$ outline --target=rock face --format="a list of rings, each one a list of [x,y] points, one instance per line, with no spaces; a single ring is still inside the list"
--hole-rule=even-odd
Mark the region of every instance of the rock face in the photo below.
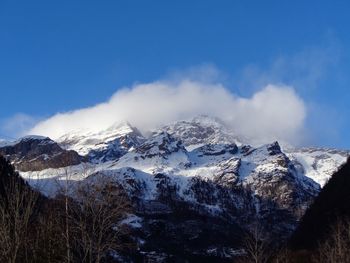
[[[182,140],[185,146],[189,147],[193,147],[205,144],[228,144],[234,142],[236,143],[240,140],[234,136],[220,119],[206,116],[199,116],[189,121],[180,121],[164,126],[161,130],[165,131],[173,136],[178,139]]]
[[[61,148],[57,143],[46,137],[33,136],[29,136],[21,139],[21,140],[8,144],[4,144],[0,149],[0,154],[6,157],[15,165],[16,169],[23,171],[39,171],[50,168],[57,168],[70,166],[79,164],[84,159],[75,152],[73,151],[68,151]]]
[[[188,121],[181,121],[165,126],[154,132],[147,138],[143,136],[129,124],[116,125],[107,130],[96,133],[86,132],[77,132],[65,135],[58,140],[58,144],[46,138],[23,140],[18,143],[0,147],[0,151],[13,161],[24,178],[32,178],[33,171],[40,170],[37,175],[47,179],[54,171],[41,169],[61,167],[62,160],[70,159],[72,179],[81,180],[98,180],[99,176],[108,176],[127,191],[135,209],[135,215],[131,215],[129,224],[135,231],[134,235],[139,244],[140,257],[144,260],[164,259],[159,262],[184,259],[193,262],[198,262],[228,259],[242,252],[241,248],[242,234],[258,221],[266,233],[276,240],[287,238],[295,228],[304,212],[333,172],[346,160],[348,153],[329,149],[284,149],[276,142],[256,147],[240,142],[229,129],[220,121],[214,118],[201,116]],[[89,170],[83,170],[78,165],[83,159],[88,161]],[[54,194],[54,187],[47,187],[45,194]],[[57,169],[54,174],[60,176],[61,170]],[[77,151],[82,157],[72,150]]]
[[[155,156],[157,156],[165,158],[173,153],[178,152],[186,152],[186,150],[180,141],[177,140],[165,132],[156,132],[144,143],[136,148],[134,152],[141,155],[143,158],[151,158]]]

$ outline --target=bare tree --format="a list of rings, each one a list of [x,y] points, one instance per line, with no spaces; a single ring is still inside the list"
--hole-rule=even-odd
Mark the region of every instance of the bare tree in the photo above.
[[[91,178],[72,184],[72,177],[76,175],[69,166],[62,169],[59,178],[64,179],[57,183],[58,189],[58,194],[55,199],[46,198],[32,188],[22,180],[17,177],[9,178],[1,189],[0,206],[0,262],[7,262],[11,263],[20,262],[97,262],[106,261],[111,253],[119,251],[130,244],[125,238],[128,234],[128,228],[120,222],[131,212],[131,206],[127,196],[121,187],[115,182],[106,177],[94,174]],[[86,178],[90,172],[82,168],[83,178]]]
[[[58,170],[55,182],[56,189],[55,190],[56,200],[64,207],[61,207],[59,216],[60,218],[60,224],[63,228],[62,234],[64,238],[65,248],[65,262],[69,263],[72,262],[71,247],[71,236],[70,232],[71,228],[69,224],[70,224],[70,204],[73,203],[71,196],[73,191],[74,187],[72,183],[73,172],[67,164],[69,160],[63,159],[61,161],[61,168]]]
[[[66,254],[65,259],[66,262],[69,263],[73,261],[72,250],[72,240],[71,233],[73,226],[69,224],[74,223],[75,219],[71,214],[73,211],[72,207],[75,202],[72,197],[76,191],[76,187],[73,179],[74,176],[78,176],[77,180],[78,179],[82,179],[87,177],[92,171],[87,163],[82,163],[79,172],[74,172],[70,166],[67,166],[68,160],[62,158],[61,163],[62,168],[60,168],[61,173],[58,173],[55,181],[56,189],[56,198],[59,203],[64,205],[60,211],[58,216],[61,218],[63,215],[63,219],[59,223],[63,228],[62,234],[64,238]]]
[[[65,184],[65,192],[64,196],[65,206],[65,232],[66,244],[66,248],[67,258],[66,258],[68,263],[71,262],[70,236],[69,227],[69,198],[69,187],[68,189],[69,181],[70,181],[69,174],[67,168],[65,170],[65,177],[66,175]]]
[[[346,263],[350,263],[350,219],[341,220],[339,219],[331,229],[331,231],[327,239],[319,245],[316,254],[313,259],[314,262],[327,263],[340,263],[338,262]]]
[[[36,262],[34,263],[44,262],[42,263],[64,262],[66,259],[66,247],[64,235],[62,235],[62,231],[64,228],[64,222],[62,219],[63,210],[61,204],[56,200],[51,199],[49,200],[47,199],[44,206],[36,221],[35,227],[34,238],[31,244],[32,256],[30,262]]]
[[[293,255],[293,254],[288,248],[284,247],[282,247],[274,253],[272,262],[275,263],[290,263],[294,261],[292,261]]]
[[[94,262],[98,263],[112,251],[117,251],[126,245],[120,238],[126,234],[127,229],[125,226],[118,224],[130,211],[131,206],[126,195],[119,185],[103,176],[94,175],[94,180],[90,180],[83,182],[76,188],[75,193],[76,204],[71,206],[72,232],[74,235],[74,245],[77,250],[79,257],[82,262]]]
[[[250,231],[247,233],[243,243],[243,247],[245,252],[245,255],[241,257],[238,261],[244,263],[267,263],[271,255],[270,250],[270,246],[268,240],[269,239],[265,236],[263,231],[258,222],[254,223]]]
[[[20,251],[24,256],[28,255],[28,245],[30,241],[29,226],[35,215],[35,208],[40,194],[32,190],[29,186],[13,177],[14,178],[9,178],[8,182],[4,190],[6,191],[0,200],[0,252],[1,262],[8,262],[13,263],[18,261],[19,253]]]

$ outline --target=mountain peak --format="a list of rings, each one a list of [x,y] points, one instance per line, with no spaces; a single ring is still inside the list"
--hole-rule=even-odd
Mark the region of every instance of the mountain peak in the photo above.
[[[198,115],[190,120],[190,122],[199,123],[203,125],[214,126],[223,127],[227,126],[226,125],[220,118],[207,115]]]
[[[120,134],[127,134],[136,130],[138,130],[127,121],[123,121],[121,122],[117,122],[112,125],[108,128],[107,127],[106,131],[111,131],[118,132]]]
[[[179,121],[173,123],[165,126],[159,129],[165,131],[183,142],[184,144],[189,150],[207,144],[218,144],[216,143],[225,144],[240,143],[234,135],[226,126],[223,121],[217,118],[204,115],[200,115],[192,119]]]
[[[117,159],[124,154],[136,146],[142,143],[145,139],[139,131],[128,122],[123,122],[119,123],[116,123],[108,128],[108,129],[97,132],[85,131],[86,132],[79,131],[67,134],[59,138],[58,141],[63,148],[73,150],[82,155],[88,155],[92,158],[100,161],[113,160]]]
[[[276,141],[272,143],[267,145],[267,147],[266,145],[268,152],[271,154],[269,155],[274,155],[282,153],[281,147],[280,146],[278,142]]]
[[[56,168],[74,165],[81,163],[82,159],[76,152],[72,151],[68,151],[63,149],[54,141],[47,137],[37,136],[27,136],[13,142],[0,147],[0,154],[1,154],[7,157],[15,164],[16,168],[22,171],[38,171],[43,170],[49,168]]]

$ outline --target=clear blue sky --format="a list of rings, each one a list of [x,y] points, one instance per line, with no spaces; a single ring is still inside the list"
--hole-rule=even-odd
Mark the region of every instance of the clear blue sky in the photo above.
[[[247,68],[253,69],[253,77],[258,79],[262,76],[294,85],[301,97],[312,106],[309,129],[329,130],[317,139],[320,145],[350,148],[350,137],[347,131],[350,127],[349,109],[350,59],[350,1],[211,1],[200,0],[156,1],[65,1],[30,1],[0,0],[0,75],[1,103],[0,120],[4,120],[18,113],[23,113],[36,117],[50,116],[55,113],[92,105],[106,100],[120,87],[137,82],[146,82],[156,80],[175,70],[181,70],[208,63],[214,65],[225,74],[228,85],[238,94],[249,96],[252,90],[242,76]],[[278,58],[283,58],[283,70],[279,71],[273,65]]]

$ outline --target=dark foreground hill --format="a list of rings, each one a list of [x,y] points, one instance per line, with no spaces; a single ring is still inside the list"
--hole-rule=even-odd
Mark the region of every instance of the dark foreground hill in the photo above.
[[[291,244],[294,249],[314,249],[326,238],[330,231],[331,227],[335,225],[337,221],[346,219],[350,217],[350,160],[348,160],[333,176],[324,187],[314,202],[306,212],[300,224],[292,238]]]

